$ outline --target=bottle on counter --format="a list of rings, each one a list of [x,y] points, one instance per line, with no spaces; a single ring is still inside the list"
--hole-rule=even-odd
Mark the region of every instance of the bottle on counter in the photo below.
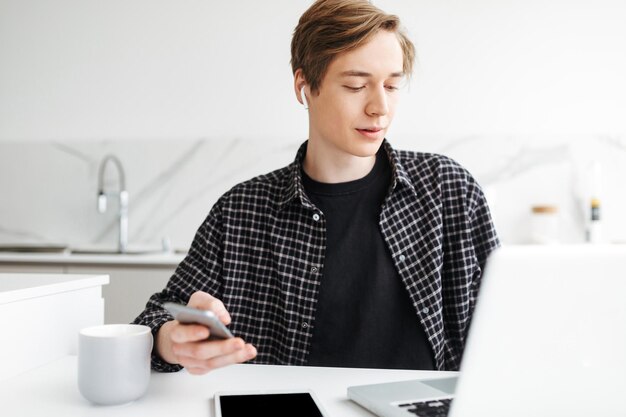
[[[596,161],[589,166],[587,173],[589,180],[589,187],[587,195],[588,196],[587,217],[585,224],[585,240],[589,243],[601,243],[603,240],[602,214],[601,199],[603,195],[603,182],[602,167],[600,163]]]
[[[586,234],[586,241],[589,243],[602,243],[602,231],[601,210],[601,206],[599,198],[592,198],[590,202],[590,210],[589,219],[587,223]]]
[[[538,244],[554,244],[559,243],[559,211],[557,206],[553,205],[537,205],[531,207],[532,215],[531,220],[530,239],[531,243]]]

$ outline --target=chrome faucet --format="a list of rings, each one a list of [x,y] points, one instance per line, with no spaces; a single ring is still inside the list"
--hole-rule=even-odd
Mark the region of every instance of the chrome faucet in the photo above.
[[[106,212],[107,206],[107,197],[113,195],[117,194],[119,201],[119,211],[118,215],[119,225],[119,242],[118,253],[126,253],[128,245],[128,213],[129,195],[126,188],[124,171],[120,160],[115,155],[106,155],[100,164],[98,179],[98,202],[97,206],[100,213]],[[109,162],[113,162],[117,168],[119,177],[119,192],[115,193],[105,192],[103,182],[104,172]]]

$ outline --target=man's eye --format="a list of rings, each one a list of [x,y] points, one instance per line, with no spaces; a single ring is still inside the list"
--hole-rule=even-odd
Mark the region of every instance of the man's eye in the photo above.
[[[399,90],[399,87],[393,85],[389,85],[384,87],[389,91],[395,91]]]
[[[357,92],[360,91],[365,88],[365,86],[355,87],[345,85],[344,87],[350,90],[351,91]]]

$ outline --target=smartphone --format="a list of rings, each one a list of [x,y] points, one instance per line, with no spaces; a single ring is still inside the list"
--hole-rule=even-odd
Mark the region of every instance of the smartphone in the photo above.
[[[312,390],[298,390],[296,391],[262,391],[240,392],[220,392],[216,393],[214,398],[215,412],[215,417],[235,417],[253,415],[270,415],[274,417],[327,417]]]
[[[183,305],[170,302],[165,302],[164,306],[173,317],[181,323],[186,324],[190,324],[192,323],[204,325],[208,328],[210,333],[209,340],[218,339],[225,339],[234,337],[227,327],[225,326],[213,312],[206,310],[202,310]]]

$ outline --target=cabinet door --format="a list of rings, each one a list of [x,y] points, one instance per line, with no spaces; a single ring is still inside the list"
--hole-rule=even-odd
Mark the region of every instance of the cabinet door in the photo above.
[[[102,292],[105,303],[105,324],[128,323],[134,320],[143,310],[151,295],[162,290],[175,270],[175,266],[167,267],[139,267],[112,265],[111,266],[101,265],[90,266],[86,265],[70,265],[66,267],[68,273],[85,274],[109,274],[111,283],[102,287]]]

